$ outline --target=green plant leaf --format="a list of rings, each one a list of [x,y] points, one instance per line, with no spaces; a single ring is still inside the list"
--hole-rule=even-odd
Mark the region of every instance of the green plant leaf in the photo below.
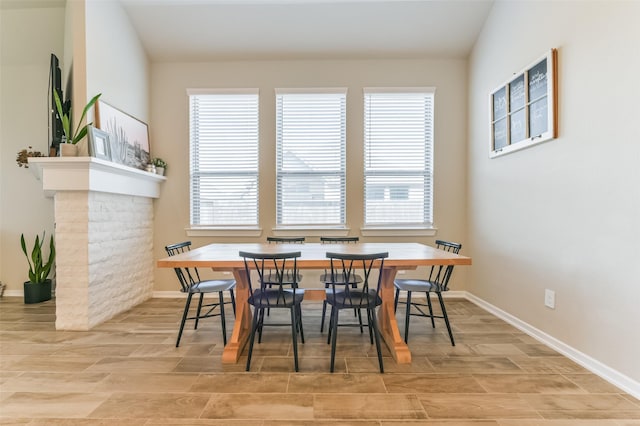
[[[85,106],[82,113],[77,126],[74,137],[72,139],[73,143],[75,144],[85,136],[87,132],[87,125],[83,126],[82,127],[82,123],[88,111],[97,101],[101,95],[101,92],[92,98]]]

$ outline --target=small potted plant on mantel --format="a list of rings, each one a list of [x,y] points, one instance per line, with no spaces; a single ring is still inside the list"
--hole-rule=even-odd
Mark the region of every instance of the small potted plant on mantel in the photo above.
[[[101,93],[93,97],[84,108],[75,132],[71,125],[72,108],[70,106],[68,112],[65,113],[59,96],[56,90],[54,93],[54,100],[57,112],[62,122],[63,138],[63,143],[60,144],[60,150],[61,156],[76,156],[78,150],[76,144],[84,138],[87,134],[88,126],[93,124],[92,122],[84,125],[82,123],[88,111],[97,101],[101,95]]]
[[[56,255],[53,236],[50,237],[49,248],[49,256],[45,263],[42,253],[42,248],[45,238],[44,231],[41,239],[36,235],[34,246],[29,256],[27,249],[24,234],[21,235],[21,246],[29,264],[29,281],[24,282],[24,304],[38,303],[52,299],[52,282],[48,277],[54,262]]]
[[[153,158],[152,163],[155,167],[156,173],[159,175],[164,175],[167,167],[167,164],[163,159],[159,158]]]

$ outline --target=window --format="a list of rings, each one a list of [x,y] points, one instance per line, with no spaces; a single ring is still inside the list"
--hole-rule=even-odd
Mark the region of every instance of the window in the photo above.
[[[339,226],[345,224],[346,116],[346,89],[276,89],[276,213],[278,226]]]
[[[259,122],[257,90],[231,90],[189,91],[190,105],[190,159],[191,225],[195,227],[238,226],[258,225],[258,132]]]
[[[433,116],[434,88],[379,89],[364,88],[364,138],[365,226],[403,226],[432,227],[432,186]]]

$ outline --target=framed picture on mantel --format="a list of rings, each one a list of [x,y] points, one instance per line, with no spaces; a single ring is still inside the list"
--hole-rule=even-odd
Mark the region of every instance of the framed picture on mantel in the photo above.
[[[489,97],[490,105],[490,157],[492,158],[535,145],[557,137],[557,49],[551,49],[548,53],[514,74],[513,77],[492,91]]]
[[[100,100],[95,105],[96,112],[95,121],[98,128],[110,135],[110,145],[111,161],[126,165],[135,168],[144,170],[151,159],[148,129],[147,124],[128,114]]]

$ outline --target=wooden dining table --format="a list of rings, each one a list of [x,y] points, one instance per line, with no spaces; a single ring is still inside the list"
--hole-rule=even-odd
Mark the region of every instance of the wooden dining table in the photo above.
[[[249,286],[243,258],[239,256],[239,251],[262,253],[301,252],[296,264],[299,269],[323,270],[330,267],[330,260],[325,256],[327,252],[358,254],[388,252],[389,256],[384,261],[381,283],[381,292],[382,304],[379,309],[378,320],[382,337],[397,363],[411,363],[411,352],[400,334],[394,311],[394,280],[398,270],[413,270],[421,266],[444,265],[471,265],[472,258],[437,249],[420,243],[384,243],[328,244],[314,243],[295,244],[235,243],[233,244],[211,244],[180,254],[158,260],[157,266],[163,268],[186,267],[209,268],[215,271],[230,271],[236,280],[236,318],[232,335],[225,347],[222,356],[222,363],[237,363],[250,336],[252,318],[250,306],[248,302]],[[305,288],[304,300],[323,300],[326,293],[324,287],[318,280],[318,288]]]

